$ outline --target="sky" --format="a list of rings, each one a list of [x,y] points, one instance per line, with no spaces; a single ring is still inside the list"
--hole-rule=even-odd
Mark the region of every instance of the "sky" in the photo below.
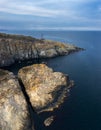
[[[0,30],[5,29],[10,30],[8,29],[25,30],[27,29],[32,30],[101,30],[101,0],[0,0]]]

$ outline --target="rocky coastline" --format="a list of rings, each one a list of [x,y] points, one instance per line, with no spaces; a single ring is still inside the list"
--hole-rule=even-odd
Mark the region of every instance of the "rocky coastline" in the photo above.
[[[0,69],[0,130],[35,130],[34,125],[32,121],[31,113],[29,107],[30,104],[31,106],[33,111],[38,114],[43,112],[52,111],[60,106],[64,101],[65,97],[69,96],[68,95],[68,91],[73,85],[73,81],[70,80],[68,75],[64,74],[60,72],[55,72],[45,64],[35,64],[30,66],[24,67],[20,69],[17,76],[16,77],[13,73],[6,70]],[[12,64],[16,61],[20,61],[25,60],[39,58],[50,58],[63,55],[67,55],[73,52],[75,52],[84,49],[74,46],[75,45],[66,44],[58,42],[46,40],[33,38],[29,36],[15,35],[6,34],[0,33],[0,67],[8,66]],[[54,118],[53,114],[52,116],[47,118],[44,123],[47,127],[48,126],[53,122],[53,116]],[[22,86],[23,84],[23,88],[22,90]]]
[[[49,40],[39,39],[34,38],[29,36],[17,35],[6,34],[0,33],[0,67],[7,66],[8,66],[12,64],[16,61],[20,61],[24,60],[33,59],[50,58],[63,55],[67,55],[74,52],[78,51],[83,50],[83,49],[70,44],[66,44],[59,42]]]
[[[30,114],[28,105],[26,101],[18,81],[17,77],[11,72],[4,70],[0,69],[0,130],[35,130],[32,127],[32,123]]]

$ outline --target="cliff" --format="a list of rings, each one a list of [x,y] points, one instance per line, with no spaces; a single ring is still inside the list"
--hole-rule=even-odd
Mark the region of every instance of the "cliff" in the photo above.
[[[0,67],[5,66],[7,66],[15,62],[15,61],[19,61],[24,60],[38,58],[47,58],[56,57],[56,56],[69,54],[73,52],[81,50],[82,49],[73,45],[67,44],[66,44],[59,42],[52,41],[48,40],[44,40],[33,38],[29,36],[17,35],[13,35],[0,33]]]

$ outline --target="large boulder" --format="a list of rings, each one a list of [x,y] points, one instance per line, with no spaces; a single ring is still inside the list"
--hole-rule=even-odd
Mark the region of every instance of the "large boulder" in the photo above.
[[[0,130],[32,130],[33,128],[32,129],[32,124],[30,115],[28,106],[24,96],[22,92],[19,84],[17,78],[12,74],[14,73],[4,70],[0,69]]]
[[[55,109],[53,108],[58,108],[60,104],[64,101],[65,96],[67,95],[68,89],[72,84],[69,79],[69,77],[62,73],[58,72],[53,72],[53,70],[46,65],[44,64],[35,64],[30,66],[24,67],[18,71],[18,76],[19,78],[22,82],[25,88],[26,92],[28,95],[31,103],[34,109],[35,110],[39,113],[45,111],[52,111]]]

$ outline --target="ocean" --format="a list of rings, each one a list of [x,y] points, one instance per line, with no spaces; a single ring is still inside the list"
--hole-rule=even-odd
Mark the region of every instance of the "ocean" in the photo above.
[[[48,66],[53,68],[55,71],[59,71],[69,75],[70,79],[74,80],[75,82],[75,86],[70,90],[69,95],[66,99],[65,102],[59,109],[52,113],[53,114],[55,115],[55,119],[51,126],[44,128],[46,127],[41,127],[40,123],[44,120],[46,116],[52,114],[50,113],[46,114],[44,113],[40,115],[39,114],[40,121],[36,123],[36,130],[101,130],[101,32],[99,31],[27,31],[29,30],[18,31],[16,30],[10,31],[4,30],[6,31],[1,31],[3,32],[17,34],[21,34],[28,35],[39,38],[44,37],[42,38],[49,39],[73,44],[75,45],[87,49],[84,51],[82,51],[71,54],[67,56],[63,56],[51,59],[41,60],[46,62],[47,62]],[[32,64],[37,62],[37,61],[32,61],[27,63],[23,62],[19,64],[15,64],[7,68],[8,70],[13,71],[16,75],[17,73],[19,68],[20,68],[24,66]],[[40,64],[41,62],[42,61],[38,61]]]

